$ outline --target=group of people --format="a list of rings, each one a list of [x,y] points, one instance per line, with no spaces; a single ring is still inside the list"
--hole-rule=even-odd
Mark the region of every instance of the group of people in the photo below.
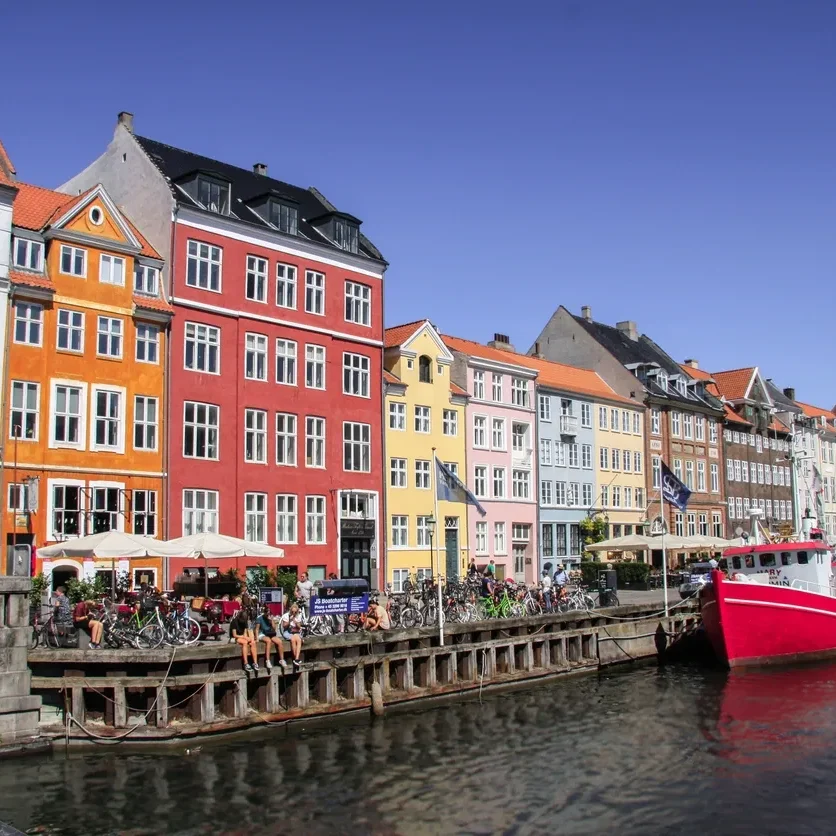
[[[230,637],[239,644],[241,648],[244,670],[250,672],[259,670],[258,657],[258,640],[264,641],[264,656],[265,666],[269,673],[273,667],[271,656],[275,649],[279,666],[284,670],[288,667],[284,657],[285,650],[282,639],[289,642],[292,655],[292,662],[295,670],[299,668],[301,661],[303,617],[300,607],[294,603],[278,620],[273,616],[268,605],[263,606],[260,613],[247,601],[237,610],[230,624]]]
[[[552,576],[551,569],[551,564],[546,563],[544,567],[539,587],[539,596],[546,612],[552,612],[554,607],[561,599],[567,595],[567,587],[569,583],[569,577],[563,564],[558,564]],[[496,578],[496,570],[495,561],[491,559],[481,574],[480,592],[482,597],[494,597],[501,588]],[[472,557],[468,570],[468,577],[472,580],[478,579],[480,574],[476,561]],[[511,582],[506,578],[506,583]]]

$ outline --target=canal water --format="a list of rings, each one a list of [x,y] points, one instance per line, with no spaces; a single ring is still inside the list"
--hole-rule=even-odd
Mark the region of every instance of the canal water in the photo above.
[[[822,834],[836,829],[836,665],[731,674],[706,669],[640,667],[563,680],[406,713],[392,713],[372,724],[367,718],[304,729],[264,728],[240,737],[201,743],[197,752],[181,748],[149,752],[116,747],[67,758],[63,754],[0,762],[0,819],[26,832],[72,834],[387,834],[707,834]]]

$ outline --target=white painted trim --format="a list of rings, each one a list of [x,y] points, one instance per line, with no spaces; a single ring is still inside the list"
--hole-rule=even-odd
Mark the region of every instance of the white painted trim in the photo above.
[[[319,248],[312,242],[306,249],[301,238],[297,243],[302,246],[295,246],[277,240],[279,233],[270,236],[270,230],[264,230],[268,235],[257,236],[243,233],[234,228],[235,219],[217,219],[222,222],[215,225],[207,223],[203,214],[189,212],[190,207],[182,206],[175,220],[176,224],[228,238],[276,252],[301,258],[314,260],[320,263],[379,279],[383,279],[383,270],[374,271],[351,260],[342,261],[322,255]],[[187,217],[194,214],[194,219]]]
[[[331,329],[254,313],[195,301],[181,297],[172,297],[170,301],[174,304],[189,308],[231,317],[247,319],[283,326],[325,335],[340,339],[378,347],[383,347],[383,341],[350,334]]]
[[[123,469],[109,469],[97,467],[81,467],[66,465],[52,465],[40,463],[32,463],[17,461],[18,470],[25,470],[51,472],[64,472],[101,475],[130,476],[156,478],[163,478],[168,474],[162,471],[139,471]],[[8,461],[4,460],[3,467],[12,468],[15,464],[13,460]]]
[[[41,405],[42,386],[40,382],[15,378],[9,381],[8,400],[8,406],[9,432],[7,448],[11,447],[16,443],[37,443],[40,439]],[[35,413],[36,417],[35,428],[35,435],[32,439],[21,436],[15,438],[14,434],[14,426],[12,423],[12,413],[14,410],[12,391],[15,383],[19,383],[36,386],[37,395]],[[27,411],[25,407],[25,390],[24,393],[24,405],[20,411],[24,413]]]
[[[463,352],[468,358],[468,364],[472,367],[481,370],[488,370],[509,373],[519,377],[523,377],[532,380],[537,378],[538,372],[530,368],[483,358]]]
[[[181,425],[182,429],[180,450],[183,458],[199,461],[220,461],[221,441],[221,406],[207,401],[199,401],[188,399],[183,401],[183,408]],[[185,441],[185,431],[186,425],[185,416],[186,408],[189,403],[195,406],[214,406],[217,410],[217,424],[215,428],[217,432],[217,455],[213,457],[187,455],[183,452]],[[208,434],[211,425],[207,423],[205,426]],[[194,427],[201,426],[195,423]]]
[[[159,444],[161,433],[161,398],[157,395],[149,395],[134,393],[132,407],[133,409],[131,427],[132,450],[142,452],[155,453],[159,451]],[[155,409],[156,421],[151,425],[146,420],[142,426],[154,426],[155,430],[155,448],[135,447],[136,410],[136,402],[139,397],[145,398],[147,408],[147,401],[152,400],[155,402]]]
[[[183,341],[183,370],[193,373],[200,373],[221,376],[221,366],[222,356],[221,347],[222,329],[218,326],[206,323],[187,320],[184,322]],[[210,371],[197,368],[190,368],[186,366],[186,347],[189,340],[187,333],[187,329],[189,325],[199,326],[217,332],[217,343],[215,343],[217,350],[217,371]],[[208,354],[208,347],[212,344],[207,341],[202,342],[207,348],[207,356]],[[195,334],[195,345],[201,342]],[[246,342],[245,344],[245,358],[246,356]]]
[[[304,522],[305,526],[305,545],[327,545],[328,502],[328,496],[320,494],[312,494],[310,495],[305,495],[305,502],[304,506],[305,518]],[[307,535],[307,502],[308,498],[323,499],[323,539],[320,541],[309,541]]]
[[[783,603],[731,598],[725,598],[724,603],[760,606],[769,608],[786,609],[812,613],[836,617],[836,611],[832,611],[811,607]],[[823,597],[832,600],[830,596],[820,595]],[[817,593],[807,593],[810,594],[819,594]]]
[[[86,450],[87,434],[87,421],[88,383],[84,381],[55,378],[50,378],[50,396],[48,416],[48,448],[56,449]],[[60,442],[56,441],[54,436],[55,422],[55,407],[57,399],[56,387],[65,386],[79,389],[83,392],[80,399],[79,426],[79,439],[78,443]]]
[[[59,258],[58,271],[60,275],[66,275],[74,278],[85,279],[87,278],[88,266],[88,250],[82,247],[77,247],[72,244],[62,243],[59,252]],[[62,270],[63,254],[63,250],[65,247],[72,250],[77,250],[83,253],[84,257],[84,270],[82,274],[66,273]]]
[[[74,538],[66,538],[62,539],[56,536],[54,528],[54,515],[53,488],[57,486],[68,486],[85,488],[87,483],[83,480],[71,479],[66,478],[56,479],[51,478],[47,480],[47,530],[49,535],[48,540],[55,542],[62,542],[67,539],[76,539]],[[86,500],[86,495],[82,490],[79,500],[79,537],[86,535],[86,518],[85,514],[86,510],[85,504]]]
[[[92,491],[97,488],[114,488],[124,492],[125,486],[124,482],[104,481],[88,481],[87,486],[91,492],[91,500],[92,498]],[[117,531],[124,532],[125,528],[124,503],[124,494],[119,494],[119,508],[117,514]],[[88,514],[93,514],[95,511],[95,507],[88,508]]]
[[[410,352],[409,345],[415,341],[421,334],[426,332],[437,346],[440,354],[436,356],[436,361],[443,364],[448,365],[452,364],[454,360],[453,355],[429,321],[425,321],[410,337],[399,346],[402,354],[408,352],[413,354],[413,356],[417,356],[415,352]]]
[[[96,197],[100,198],[127,240],[136,248],[141,249],[142,245],[128,225],[120,212],[102,185],[98,183],[84,199],[72,207],[50,227],[54,229],[60,228],[72,218],[89,205]]]
[[[89,447],[91,452],[106,452],[124,454],[125,450],[125,434],[127,419],[127,396],[125,387],[93,383],[90,390],[90,398],[94,405],[89,411],[90,420],[89,435]],[[116,393],[120,395],[120,415],[117,447],[96,445],[95,434],[97,416],[95,408],[95,401],[96,395],[99,391],[111,393]]]
[[[214,494],[216,499],[215,503],[214,516],[214,526],[211,526],[209,530],[216,533],[219,529],[220,511],[220,492],[212,488],[190,487],[185,487],[181,489],[181,524],[182,536],[187,536],[187,532],[185,526],[186,509],[184,503],[184,496],[186,491],[190,491],[194,493],[201,492],[207,494]],[[203,514],[211,513],[204,509]],[[191,511],[197,511],[198,509],[192,508]]]

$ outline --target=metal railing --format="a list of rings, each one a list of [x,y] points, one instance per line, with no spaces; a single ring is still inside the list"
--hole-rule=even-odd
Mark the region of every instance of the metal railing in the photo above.
[[[801,579],[793,579],[791,583],[791,588],[822,595],[830,597],[836,597],[836,589],[829,585],[824,585]]]

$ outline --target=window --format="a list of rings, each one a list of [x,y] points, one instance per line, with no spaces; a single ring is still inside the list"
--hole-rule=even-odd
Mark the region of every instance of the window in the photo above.
[[[134,291],[139,294],[151,296],[157,296],[159,287],[159,270],[154,267],[142,264],[135,260],[134,265]]]
[[[757,463],[757,480],[758,484],[763,484],[764,480],[764,476],[763,472],[764,468],[762,463]]]
[[[526,500],[530,498],[530,473],[525,470],[512,470],[512,494],[514,498],[519,499]]]
[[[430,461],[426,460],[416,460],[415,465],[415,487],[419,489],[430,490]]]
[[[84,349],[84,313],[65,309],[58,309],[57,339],[57,349],[81,353]]]
[[[323,496],[308,496],[306,499],[306,544],[322,544],[326,542],[325,523],[325,512],[326,498]]]
[[[657,456],[652,456],[652,486],[655,490],[661,488],[661,458]]]
[[[187,268],[186,285],[193,287],[220,293],[221,286],[222,249],[218,247],[196,241],[190,240],[187,246]]]
[[[473,398],[484,400],[485,393],[484,388],[485,383],[484,378],[484,371],[473,371]]]
[[[683,418],[684,428],[684,439],[693,439],[693,415],[689,413],[685,413]]]
[[[76,446],[83,445],[81,434],[81,428],[83,424],[83,413],[85,393],[81,387],[65,385],[53,385],[52,430],[52,440],[58,445],[69,445]]]
[[[684,518],[682,513],[675,513],[675,532],[676,536],[680,537],[684,536]]]
[[[122,320],[120,319],[99,316],[97,330],[97,354],[100,356],[118,358],[122,358]]]
[[[292,235],[296,235],[298,230],[298,209],[294,206],[289,205],[272,199],[269,203],[269,217],[270,223],[282,232]]]
[[[12,394],[10,416],[10,438],[16,438],[26,440],[38,440],[39,384],[33,382],[17,381],[12,381]]]
[[[488,448],[486,435],[487,427],[487,418],[484,416],[475,415],[474,418],[474,438],[473,445],[477,448]]]
[[[122,426],[123,414],[122,400],[123,396],[121,392],[94,387],[92,391],[94,407],[94,431],[91,449],[120,449],[123,445]]]
[[[370,397],[369,379],[370,359],[364,355],[343,353],[343,393],[361,397]]]
[[[705,437],[705,417],[701,415],[697,415],[695,418],[695,436],[697,441],[704,441]]]
[[[431,432],[431,412],[430,407],[424,406],[415,406],[414,411],[414,429],[416,433],[421,433],[425,434]]]
[[[482,465],[477,465],[474,469],[474,493],[476,497],[482,498],[488,496],[487,485],[487,467]]]
[[[599,429],[604,430],[608,430],[608,411],[607,407],[599,407]]]
[[[195,534],[218,531],[218,492],[209,490],[185,489],[183,493],[183,535],[187,536]]]
[[[183,456],[189,458],[218,459],[219,455],[218,445],[219,431],[219,406],[197,402],[185,401],[184,406],[184,441]]]
[[[90,519],[92,531],[88,532],[94,534],[117,529],[120,517],[120,489],[116,487],[94,487],[91,492],[91,514]]]
[[[726,459],[727,465],[727,481],[735,481],[735,467],[734,460],[730,459]]]
[[[199,203],[205,208],[216,213],[225,214],[229,214],[229,198],[230,190],[228,184],[222,183],[202,177],[198,177],[197,182],[197,193]]]
[[[458,414],[455,410],[447,409],[443,409],[443,434],[447,436],[457,436],[458,432]]]
[[[492,400],[497,403],[502,403],[502,375],[493,372],[492,377]]]
[[[347,422],[343,424],[344,436],[344,471],[351,471],[370,472],[370,424]]]
[[[675,457],[673,461],[674,465],[674,473],[678,479],[682,480],[683,477],[682,460]]]
[[[697,462],[697,492],[706,492],[706,482],[705,461],[701,460]]]
[[[539,395],[538,399],[539,409],[539,418],[543,421],[551,421],[551,400],[549,396],[545,395]]]
[[[306,417],[306,467],[325,468],[325,417]]]
[[[296,436],[297,418],[294,414],[282,413],[276,413],[276,464],[286,466],[296,466]]]
[[[714,493],[719,492],[719,466],[715,463],[710,464],[710,478],[711,492]]]
[[[621,470],[621,451],[614,447],[611,451],[612,466],[612,470],[617,471]]]
[[[585,403],[581,403],[581,427],[592,428],[592,409],[591,404]]]
[[[601,447],[599,450],[599,464],[601,469],[605,470],[609,470],[609,448]]]
[[[737,516],[738,519],[744,519],[744,510],[743,501],[741,497],[737,497],[735,500]]]
[[[514,377],[512,378],[511,393],[511,401],[513,405],[524,407],[529,407],[529,393],[527,381],[523,379]]]
[[[764,467],[764,481],[766,485],[772,485],[772,469],[768,463]],[[828,498],[826,501],[830,501]]]
[[[721,514],[717,513],[713,513],[712,518],[713,536],[719,538],[723,538],[723,525],[722,518]]]
[[[390,402],[389,407],[389,428],[393,430],[405,431],[406,427],[406,406],[404,403]]]
[[[562,467],[566,466],[566,444],[560,441],[556,440],[554,442],[554,462],[555,466]]]
[[[544,506],[550,506],[553,502],[553,483],[549,480],[541,480],[540,485],[540,504]]]
[[[644,498],[644,489],[640,487],[635,487],[635,500],[636,508],[643,510],[645,509]]]
[[[584,483],[582,486],[582,502],[583,506],[587,508],[591,508],[593,503],[592,490],[592,484],[588,483]]]
[[[353,253],[358,253],[358,247],[359,231],[356,225],[342,218],[334,218],[334,242],[336,246],[346,251]]]
[[[492,449],[506,450],[505,429],[506,423],[504,418],[492,418]]]
[[[325,289],[325,278],[324,274],[318,272],[307,270],[306,275],[305,312],[320,315],[324,315],[325,301],[324,295]]]
[[[279,384],[296,386],[296,372],[297,342],[283,339],[276,339],[276,382]]]
[[[626,410],[622,410],[621,416],[622,426],[622,431],[626,433],[630,432],[630,413]]]
[[[391,543],[392,547],[406,547],[409,545],[408,534],[408,517],[404,515],[392,515],[392,539]]]
[[[493,498],[498,499],[504,499],[506,494],[506,471],[504,467],[493,467]]]
[[[505,522],[494,522],[494,554],[507,554],[506,537],[506,526]]]
[[[297,269],[295,266],[279,263],[276,265],[277,273],[276,298],[276,305],[280,307],[291,309],[296,309],[296,303]]]
[[[432,519],[428,516],[417,516],[417,532],[416,545],[420,547],[426,547],[430,545],[430,533],[429,520]]]
[[[552,443],[551,439],[546,438],[540,440],[540,465],[552,465]]]
[[[159,329],[155,326],[143,324],[137,324],[136,329],[136,361],[157,364],[159,353]]]
[[[120,286],[124,286],[124,259],[119,257],[103,254],[100,256],[100,264],[99,279],[100,283],[110,284]]]
[[[612,501],[612,507],[617,508],[621,507],[621,487],[617,485],[613,485],[611,489]]]
[[[697,531],[696,526],[696,515],[693,513],[688,513],[687,518],[688,532],[688,536],[691,537],[695,536]]]
[[[157,536],[157,492],[153,490],[144,490],[134,489],[132,493],[132,528],[134,534],[149,536]]]
[[[716,445],[718,442],[718,426],[717,422],[713,420],[709,420],[709,440],[710,444]]]
[[[580,503],[580,487],[578,482],[571,482],[568,486],[568,496],[567,494],[568,505],[573,506],[578,506]]]
[[[657,408],[653,408],[651,411],[651,433],[657,435],[661,434],[661,411]]]
[[[623,488],[624,494],[624,508],[632,508],[633,504],[633,490],[631,486],[626,486]]]
[[[528,435],[529,425],[513,422],[512,425],[512,449],[515,453],[524,454],[528,451]]]
[[[681,435],[681,413],[678,411],[671,411],[671,432],[673,436],[680,437]]]
[[[635,412],[632,415],[632,430],[634,434],[639,435],[641,434],[641,417],[639,413]]]
[[[39,305],[17,301],[15,305],[15,326],[14,339],[15,343],[41,346],[42,313],[44,309]]]
[[[592,446],[588,444],[583,444],[581,447],[581,466],[585,469],[592,469]]]
[[[268,263],[265,259],[253,256],[247,256],[246,261],[246,275],[245,296],[249,300],[265,303],[267,302],[267,277]]]
[[[394,488],[407,488],[407,460],[404,458],[390,458],[390,486]]]
[[[86,250],[65,245],[61,245],[60,273],[80,277],[86,277],[87,258],[87,254]]]
[[[20,268],[38,271],[42,270],[42,265],[43,243],[23,238],[14,238],[14,257],[13,262],[15,266]]]
[[[633,454],[633,469],[635,473],[642,473],[643,467],[643,457],[641,451],[635,451]],[[625,456],[629,456],[628,451],[625,451]]]
[[[267,411],[259,409],[245,409],[245,461],[252,463],[267,463]]]
[[[267,381],[267,336],[253,333],[246,333],[245,338],[245,379]]]
[[[82,494],[82,488],[76,485],[65,484],[53,485],[52,491],[53,539],[61,540],[82,535],[82,512],[81,508]]]
[[[371,288],[365,285],[349,281],[345,281],[345,321],[366,326],[371,326]]]
[[[476,521],[475,533],[476,535],[475,550],[476,554],[485,554],[488,552],[487,537],[487,522],[483,521]]]
[[[741,460],[741,479],[744,483],[749,481],[749,468],[748,461]],[[755,470],[754,466],[752,470],[754,476]]]
[[[618,409],[610,409],[610,419],[611,429],[614,431],[619,431],[619,418],[620,414]]]
[[[134,436],[133,445],[134,449],[153,451],[157,449],[158,426],[158,401],[157,397],[141,396],[135,396],[134,403]]]
[[[184,365],[185,369],[219,375],[220,328],[191,322],[185,322],[185,344]],[[266,351],[266,337],[265,342],[265,353]]]
[[[276,494],[276,543],[281,544],[292,544],[297,542],[297,496],[292,494]]]
[[[245,503],[244,526],[244,540],[251,542],[259,542],[263,543],[267,541],[267,493],[246,492],[244,496]]]

